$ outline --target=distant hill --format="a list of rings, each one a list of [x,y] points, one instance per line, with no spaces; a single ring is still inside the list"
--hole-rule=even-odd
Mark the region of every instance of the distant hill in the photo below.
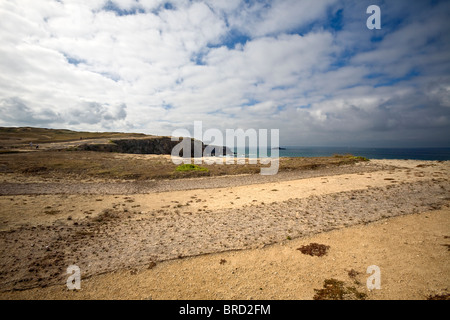
[[[171,154],[172,150],[180,141],[172,141],[170,136],[157,136],[138,133],[100,132],[85,132],[73,131],[65,129],[52,129],[28,127],[0,127],[0,149],[3,149],[2,153],[14,151],[38,151],[34,148],[35,145],[39,145],[39,151],[44,150],[57,150],[111,152],[138,154]],[[223,147],[217,147],[216,151],[217,155],[233,154],[230,149]],[[191,139],[191,156],[194,156],[194,139]],[[202,141],[201,145],[203,151],[206,146]],[[30,148],[30,142],[34,147]]]
[[[139,133],[100,132],[83,132],[64,129],[53,129],[30,127],[0,127],[0,145],[28,144],[32,142],[35,144],[40,143],[61,142],[85,139],[116,138],[129,138],[133,137],[137,138],[152,137],[152,136]]]

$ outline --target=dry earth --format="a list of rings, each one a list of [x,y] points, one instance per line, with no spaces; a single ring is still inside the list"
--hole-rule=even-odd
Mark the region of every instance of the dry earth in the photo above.
[[[448,294],[450,278],[448,245],[450,233],[449,209],[450,197],[450,162],[399,160],[374,160],[349,166],[282,174],[268,178],[256,175],[194,179],[179,181],[159,181],[139,182],[138,187],[129,182],[49,183],[42,184],[37,181],[16,181],[6,173],[0,187],[0,298],[5,299],[235,299],[312,299],[316,289],[321,289],[325,279],[336,278],[366,293],[369,299],[424,299],[431,295]],[[382,273],[382,289],[369,292],[365,289],[366,270],[369,265],[378,265]],[[76,292],[68,291],[65,284],[67,278],[66,267],[77,264],[82,270],[82,289]],[[322,257],[304,256],[297,248],[312,241],[330,246],[328,254]]]

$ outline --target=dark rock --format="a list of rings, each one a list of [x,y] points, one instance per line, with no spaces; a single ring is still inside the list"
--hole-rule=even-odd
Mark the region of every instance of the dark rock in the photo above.
[[[84,144],[77,147],[77,150],[88,151],[113,152],[135,154],[171,154],[172,150],[181,141],[172,141],[170,137],[157,137],[159,138],[141,139],[123,139],[113,140],[109,143],[101,144]],[[225,147],[220,146],[212,150],[211,156],[213,156],[232,154],[231,150]],[[197,143],[201,143],[202,149],[202,153],[207,146],[202,142],[191,139],[191,157],[195,157],[194,152],[194,145]],[[183,157],[183,154],[179,155]]]

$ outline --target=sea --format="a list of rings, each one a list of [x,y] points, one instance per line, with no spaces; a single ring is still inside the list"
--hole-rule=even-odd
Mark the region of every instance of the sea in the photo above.
[[[280,148],[279,153],[279,157],[319,157],[350,154],[356,156],[365,157],[369,159],[398,159],[402,160],[406,159],[413,160],[436,160],[443,161],[450,160],[450,148],[374,148],[352,147],[310,147],[288,146]],[[245,157],[254,157],[260,155],[250,153],[248,148],[245,149]],[[273,151],[270,149],[266,150],[269,157]],[[236,148],[234,149],[238,156],[242,156]]]

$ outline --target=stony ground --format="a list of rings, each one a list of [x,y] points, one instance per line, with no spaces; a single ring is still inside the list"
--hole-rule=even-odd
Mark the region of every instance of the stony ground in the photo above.
[[[242,255],[236,262],[255,256],[262,250],[270,250],[284,243],[296,243],[312,237],[343,232],[348,236],[348,230],[390,220],[394,217],[412,214],[422,221],[421,212],[441,212],[434,227],[449,232],[448,205],[450,201],[449,162],[397,161],[381,160],[336,168],[327,168],[267,177],[257,175],[245,176],[195,179],[180,181],[143,182],[143,188],[117,182],[110,184],[101,181],[94,185],[80,183],[73,185],[67,182],[42,184],[28,181],[5,182],[1,184],[0,208],[0,285],[3,298],[68,296],[66,291],[57,288],[64,288],[67,266],[75,264],[81,268],[85,281],[104,281],[103,286],[109,287],[111,279],[119,283],[134,275],[134,283],[143,272],[152,272],[167,263],[167,269],[185,266],[186,261],[198,260],[200,270],[204,268],[202,259],[222,254],[223,268],[228,268],[229,255],[238,252]],[[275,288],[251,296],[233,295],[230,288],[219,281],[208,295],[177,287],[179,291],[152,292],[152,298],[271,298],[289,298],[286,294],[277,297]],[[122,294],[107,293],[103,287],[84,292],[84,298],[102,297],[107,298],[128,298]],[[445,278],[438,284],[429,285],[428,292],[444,290],[449,283],[448,270],[441,270]],[[427,268],[436,269],[449,261],[447,255],[447,262],[430,260]],[[296,283],[286,278],[285,285],[295,291]],[[240,276],[240,288],[253,287]],[[397,248],[381,247],[387,255]],[[273,283],[271,276],[262,272],[268,283]],[[302,293],[290,298],[312,298]],[[331,248],[340,244],[328,241]],[[254,276],[254,271],[247,269],[248,275]],[[128,297],[137,298],[130,290]],[[411,292],[410,297],[417,297],[417,292]],[[117,273],[122,275],[122,280],[115,278]],[[146,297],[145,289],[138,297]],[[274,252],[272,263],[278,261]],[[345,250],[352,251],[351,243]],[[355,248],[359,238],[355,235]]]

